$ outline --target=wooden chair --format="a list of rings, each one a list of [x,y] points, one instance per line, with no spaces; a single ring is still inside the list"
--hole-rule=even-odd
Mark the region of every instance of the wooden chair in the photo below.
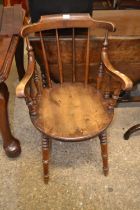
[[[44,179],[47,183],[49,177],[48,174],[49,152],[52,139],[68,142],[81,141],[87,140],[99,135],[101,146],[101,151],[103,162],[103,170],[105,177],[109,172],[108,163],[107,140],[106,130],[113,118],[113,110],[121,90],[128,90],[132,88],[132,83],[130,79],[115,69],[111,64],[108,57],[108,31],[114,31],[115,29],[114,25],[109,22],[95,21],[87,14],[71,14],[69,15],[49,15],[41,18],[40,22],[28,25],[22,28],[21,35],[26,39],[28,54],[28,65],[26,73],[24,77],[17,87],[16,92],[17,96],[25,99],[28,106],[31,119],[34,125],[42,134],[43,168],[44,166]],[[92,50],[91,45],[93,41],[90,36],[90,29],[95,29],[97,28],[101,28],[105,30],[105,38],[101,52],[101,58],[99,61],[99,69],[96,82],[95,84],[89,82],[89,72],[94,69],[91,60]],[[42,59],[45,69],[45,75],[40,76],[40,71],[38,71],[35,58],[36,51],[32,46],[34,39],[38,40],[38,44],[40,44]],[[67,57],[61,45],[60,29],[71,29],[71,44],[67,48],[69,57]],[[108,97],[110,96],[108,89],[104,92],[101,91],[104,79],[107,73],[108,78],[113,77],[119,84],[118,88],[113,91],[112,97]],[[47,31],[55,29],[56,36],[49,39],[55,39],[55,51],[52,52],[48,45],[49,35],[47,40]],[[50,76],[53,69],[58,72],[60,83],[53,83]],[[75,32],[77,28],[84,28],[87,34],[81,35]],[[65,81],[65,75],[62,73],[65,67],[69,73],[69,77],[70,81]],[[82,39],[86,37],[85,45],[77,46],[77,40]],[[82,80],[77,79],[78,72],[84,76]],[[81,47],[80,53],[77,54],[77,48]],[[56,59],[52,64],[52,57]]]

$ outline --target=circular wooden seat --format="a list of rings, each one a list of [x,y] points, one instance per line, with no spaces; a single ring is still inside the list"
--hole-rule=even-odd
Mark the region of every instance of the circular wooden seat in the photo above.
[[[48,136],[57,139],[67,141],[73,141],[84,140],[93,137],[97,135],[107,128],[111,121],[114,114],[107,111],[107,105],[105,101],[101,95],[92,85],[88,85],[85,87],[83,83],[63,83],[62,85],[58,84],[53,86],[53,87],[48,89],[44,89],[39,103],[39,111],[37,119],[33,121],[34,125],[40,130]]]

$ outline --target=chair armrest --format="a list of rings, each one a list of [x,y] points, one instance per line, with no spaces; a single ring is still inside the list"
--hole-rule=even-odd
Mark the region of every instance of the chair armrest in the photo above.
[[[133,85],[133,83],[130,78],[129,78],[124,74],[115,69],[111,63],[110,63],[108,55],[106,51],[102,51],[101,55],[102,61],[105,67],[106,67],[106,71],[110,74],[116,79],[120,81],[122,85],[122,90],[131,90]]]
[[[24,77],[23,78],[17,86],[16,89],[16,96],[21,98],[26,97],[26,95],[25,90],[26,86],[32,77],[33,74],[35,70],[35,61],[33,57],[30,57],[29,60],[28,67]]]

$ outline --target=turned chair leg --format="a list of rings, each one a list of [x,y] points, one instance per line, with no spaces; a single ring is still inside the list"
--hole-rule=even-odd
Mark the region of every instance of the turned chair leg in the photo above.
[[[101,148],[101,152],[103,164],[103,171],[105,176],[107,176],[109,171],[108,160],[108,152],[107,139],[107,135],[105,130],[104,132],[99,135],[100,142]]]
[[[49,151],[51,144],[50,139],[44,135],[42,137],[42,148],[43,162],[44,179],[44,182],[47,183],[48,183],[49,177],[49,152],[51,151]]]
[[[129,139],[130,135],[139,130],[140,130],[140,124],[136,124],[138,125],[133,126],[126,131],[124,135],[124,139],[127,140]]]
[[[8,89],[5,83],[1,83],[0,86],[0,131],[2,135],[3,141],[3,147],[7,156],[10,157],[16,157],[21,153],[21,149],[20,145],[19,140],[18,140],[12,136],[9,124],[8,117],[7,107],[8,103],[9,94]]]

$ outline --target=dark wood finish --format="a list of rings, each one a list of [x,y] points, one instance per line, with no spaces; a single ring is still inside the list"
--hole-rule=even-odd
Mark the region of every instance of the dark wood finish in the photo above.
[[[125,132],[124,137],[125,140],[128,140],[131,135],[131,134],[135,133],[135,132],[140,130],[140,124],[136,124],[138,125],[135,125],[130,128]]]
[[[138,0],[117,0],[117,8],[120,9],[140,9],[140,1]]]
[[[136,37],[134,39],[128,40],[120,36],[120,37],[109,38],[109,53],[110,59],[113,64],[118,70],[119,67],[120,72],[124,73],[132,79],[134,83],[137,83],[140,79],[140,75],[139,71],[140,63],[139,64],[140,57],[139,53],[140,43],[140,39]],[[98,38],[98,36],[92,39],[96,41],[95,44],[91,43],[91,46],[93,54],[90,53],[90,59],[92,63],[93,66],[94,64],[94,72],[91,67],[91,69],[89,73],[90,80],[95,80],[95,78],[97,74],[98,67],[98,63],[100,56],[100,50],[102,45],[103,39]],[[63,63],[68,66],[71,61],[71,57],[70,52],[71,51],[65,52],[66,47],[67,48],[71,49],[71,40],[68,38],[63,38],[63,41],[61,38],[61,46],[63,46],[62,58],[66,58]],[[77,38],[75,41],[76,51],[77,56],[78,54],[79,60],[79,66],[82,65],[82,51],[80,51],[80,47],[84,47],[86,39],[81,40]],[[39,41],[40,40],[36,37],[32,39],[32,45],[37,48],[35,50],[37,56],[37,60],[40,65],[42,65],[41,61],[41,57],[43,56],[41,52],[41,47]],[[48,54],[51,55],[55,55],[56,48],[54,44],[56,39],[52,38],[47,38],[48,48]],[[52,63],[51,70],[51,71],[53,78],[57,81],[59,80],[59,76],[55,69],[56,58],[57,57],[53,56],[48,61]],[[65,79],[68,80],[71,78],[70,73],[65,71],[65,65],[64,67],[64,71]],[[83,75],[78,72],[77,71],[77,76],[80,80]],[[130,61],[128,66],[128,60]]]
[[[10,129],[8,118],[8,113],[7,109],[9,94],[8,89],[5,83],[4,82],[8,77],[10,70],[12,62],[16,48],[18,41],[18,37],[14,36],[16,37],[10,38],[0,38],[1,47],[0,48],[0,53],[1,57],[0,62],[0,111],[1,109],[0,116],[0,131],[2,135],[3,141],[3,146],[6,153],[8,157],[15,157],[19,155],[21,151],[20,144],[18,140],[12,136]]]
[[[115,69],[110,62],[108,56],[108,32],[110,31],[114,32],[115,28],[113,24],[101,21],[95,21],[87,14],[73,14],[69,15],[55,15],[45,16],[41,18],[40,22],[23,27],[21,35],[26,38],[28,54],[28,67],[24,77],[17,87],[16,92],[17,96],[25,98],[28,106],[31,119],[35,127],[43,133],[43,154],[44,178],[48,180],[48,162],[49,138],[51,138],[62,141],[81,141],[89,139],[96,136],[99,136],[101,143],[101,147],[103,162],[103,170],[105,175],[108,175],[107,139],[105,131],[111,122],[113,117],[113,110],[121,90],[130,90],[132,87],[132,83],[129,78]],[[93,52],[91,43],[96,43],[94,39],[92,39],[91,30],[95,30],[100,27],[106,31],[103,44],[99,51],[100,57],[98,64],[99,71],[96,83],[91,82],[89,73],[92,67],[94,69],[91,58]],[[47,80],[47,87],[44,86],[44,77],[39,76],[35,83],[35,73],[37,70],[35,62],[36,48],[34,48],[31,38],[34,32],[40,47],[39,51],[41,54],[40,61],[42,61],[44,65],[44,70]],[[119,84],[112,92],[112,98],[110,91],[108,99],[104,97],[104,92],[100,91],[106,74],[107,79],[113,78]],[[46,37],[47,35],[47,30],[51,30],[56,29],[56,36],[53,34],[53,44],[55,50],[51,53],[50,48],[48,48],[49,43]],[[69,34],[69,44],[63,48],[63,33],[61,34],[59,30],[71,28],[71,39]],[[58,80],[60,83],[56,84],[51,80],[52,66],[58,71]],[[77,74],[82,65],[83,70],[79,73],[83,76],[80,82]],[[78,54],[77,51],[77,39],[83,42],[85,45],[78,45]],[[82,35],[76,33],[76,28],[85,28],[81,31]],[[67,82],[67,77],[65,77],[65,71],[71,73]],[[68,54],[64,53],[68,50]],[[79,56],[79,51],[82,54]]]
[[[11,65],[15,54],[20,54],[19,46],[18,48],[17,48],[19,41],[19,37],[18,34],[21,26],[22,26],[24,14],[22,9],[18,6],[12,7],[6,7],[0,6],[0,111],[1,109],[0,116],[0,131],[2,135],[3,141],[3,146],[6,153],[8,157],[16,157],[20,154],[21,150],[20,144],[18,140],[12,136],[10,129],[8,118],[8,113],[7,111],[9,94],[8,89],[5,83],[4,82],[8,77],[9,73],[11,69]],[[22,72],[19,70],[22,65],[18,60],[17,68],[18,66],[19,73],[19,77],[22,78],[23,76]],[[17,26],[16,24],[17,21]],[[21,70],[23,69],[22,67]]]
[[[11,133],[11,132],[8,119],[7,105],[8,105],[9,94],[8,89],[5,83],[0,83],[0,131],[2,135],[3,141],[3,147],[8,157],[16,157],[20,154],[21,150],[19,141],[15,138],[13,136]]]

